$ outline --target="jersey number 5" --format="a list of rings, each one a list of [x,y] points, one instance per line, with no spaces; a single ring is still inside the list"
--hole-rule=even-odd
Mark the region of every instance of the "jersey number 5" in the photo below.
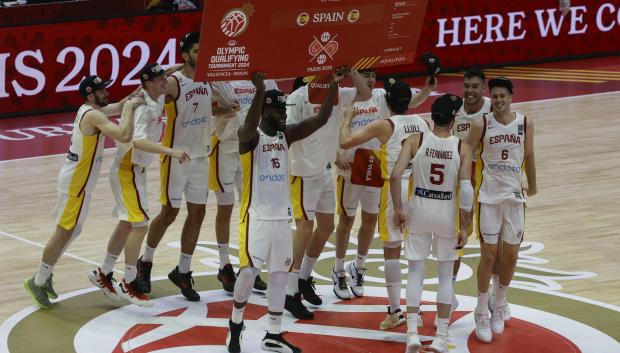
[[[435,185],[440,185],[443,183],[444,179],[444,173],[443,171],[445,167],[445,165],[432,163],[431,165],[430,178],[430,182]]]

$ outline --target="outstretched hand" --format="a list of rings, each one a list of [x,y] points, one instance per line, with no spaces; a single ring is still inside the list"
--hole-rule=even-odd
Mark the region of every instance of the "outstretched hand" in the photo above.
[[[264,82],[266,75],[264,72],[254,72],[252,75],[252,82],[255,87],[260,90],[265,90],[265,84]]]
[[[348,65],[344,65],[339,67],[335,70],[335,71],[332,77],[334,82],[338,83],[339,82],[347,75],[352,71]]]

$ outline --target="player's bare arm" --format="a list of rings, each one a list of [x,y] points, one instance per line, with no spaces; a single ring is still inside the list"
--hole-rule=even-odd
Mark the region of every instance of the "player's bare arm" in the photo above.
[[[389,139],[393,131],[392,125],[386,120],[377,120],[372,122],[362,129],[352,133],[350,127],[353,114],[353,109],[347,108],[344,113],[340,132],[339,141],[340,147],[344,149],[349,149],[369,141],[374,138],[378,138],[381,143],[386,143]]]
[[[104,135],[122,143],[130,142],[133,134],[133,117],[134,109],[141,104],[145,104],[142,97],[137,97],[129,100],[124,104],[120,122],[120,126],[109,120],[106,115],[101,112],[94,110],[86,114],[82,120],[82,124],[81,128],[83,133],[101,131]]]
[[[266,74],[262,72],[256,72],[252,74],[252,82],[256,88],[256,92],[254,98],[244,122],[237,130],[237,134],[239,138],[239,152],[242,154],[252,150],[258,142],[259,136],[257,130],[261,115],[266,88],[264,82]]]
[[[527,124],[526,130],[525,147],[525,171],[527,179],[528,186],[526,190],[528,196],[534,196],[537,192],[536,169],[535,163],[534,142],[534,125],[532,120],[526,118]]]
[[[473,151],[477,150],[481,142],[483,130],[484,126],[483,125],[486,120],[484,119],[480,119],[476,121],[472,125],[471,129],[467,143]]]
[[[116,116],[120,115],[123,109],[125,102],[132,98],[136,97],[140,95],[141,86],[138,86],[137,88],[119,102],[113,103],[101,108],[101,111],[108,117],[112,116]]]
[[[473,187],[471,183],[471,168],[473,156],[472,147],[468,144],[462,141],[460,151],[460,156],[461,164],[459,170],[459,239],[457,245],[457,249],[463,248],[467,242],[468,236],[468,229],[472,220],[472,213],[474,193]]]
[[[394,216],[393,221],[395,225],[401,232],[404,230],[406,219],[406,214],[403,208],[401,197],[401,182],[403,173],[410,161],[416,155],[421,135],[419,134],[414,134],[407,138],[404,143],[401,151],[390,176],[390,191],[394,208]]]
[[[184,150],[178,149],[172,149],[151,141],[147,139],[142,139],[133,142],[133,146],[137,149],[146,152],[156,154],[166,155],[179,160],[180,164],[191,159],[189,156]]]
[[[289,145],[296,141],[301,140],[309,136],[321,127],[326,124],[332,113],[334,100],[338,91],[338,84],[350,70],[348,67],[342,67],[337,69],[335,73],[332,76],[327,94],[321,105],[320,111],[317,115],[304,120],[296,124],[287,124],[285,134]]]
[[[436,78],[433,85],[430,82],[430,77],[427,77],[424,88],[421,91],[414,95],[409,104],[409,108],[415,108],[419,106],[425,102],[432,92],[432,91],[436,89],[438,82]]]
[[[369,100],[372,96],[372,91],[364,79],[357,70],[355,70],[350,72],[350,76],[357,91],[357,95],[355,101],[365,101]]]
[[[179,94],[179,83],[176,77],[175,77],[171,75],[167,77],[167,82],[165,98],[165,102],[168,103],[174,101],[178,98]]]

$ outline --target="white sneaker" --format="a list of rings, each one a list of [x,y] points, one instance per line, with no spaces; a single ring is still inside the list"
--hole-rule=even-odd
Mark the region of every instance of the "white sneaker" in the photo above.
[[[447,336],[441,335],[436,335],[432,343],[429,347],[429,348],[432,352],[439,353],[447,353],[448,351],[448,341]]]
[[[453,312],[458,308],[459,304],[459,302],[455,295],[454,297],[453,295],[451,310],[450,313],[450,319],[451,317]],[[434,321],[434,327],[437,328],[438,320],[438,315],[436,315]]]
[[[111,300],[118,303],[121,299],[117,292],[115,288],[117,284],[113,276],[113,272],[110,272],[107,276],[102,273],[100,268],[96,269],[98,270],[94,270],[89,273],[88,276],[89,281],[95,286],[101,289],[106,297]]]
[[[503,333],[504,329],[504,322],[503,317],[505,309],[508,306],[505,304],[503,305],[495,308],[491,315],[490,323],[491,329],[494,334],[499,334]]]
[[[347,280],[346,271],[338,272],[332,271],[333,291],[336,296],[341,299],[351,299],[351,294],[348,287]]]
[[[490,327],[489,318],[489,312],[484,312],[482,313],[474,311],[475,323],[476,326],[475,331],[476,335],[481,342],[488,343],[492,341],[492,332]]]
[[[511,314],[509,306],[507,302],[508,301],[504,301],[506,308],[502,313],[502,319],[505,321],[509,321],[511,318]],[[493,291],[490,291],[489,300],[489,308],[491,312],[495,310],[495,295]]]
[[[132,303],[142,307],[151,307],[154,305],[146,294],[139,291],[136,287],[136,281],[127,284],[124,280],[116,285],[116,292],[123,298],[127,300]]]
[[[417,332],[415,333],[407,333],[407,340],[406,353],[418,353],[418,352],[422,345],[418,334]]]
[[[366,270],[365,268],[358,269],[355,265],[353,261],[346,263],[345,267],[346,271],[352,279],[352,283],[350,287],[353,294],[357,297],[362,297],[364,294],[364,274]]]
[[[406,320],[403,313],[401,309],[397,309],[396,311],[392,313],[388,305],[388,313],[386,317],[380,324],[380,329],[384,331],[390,329],[406,324]]]

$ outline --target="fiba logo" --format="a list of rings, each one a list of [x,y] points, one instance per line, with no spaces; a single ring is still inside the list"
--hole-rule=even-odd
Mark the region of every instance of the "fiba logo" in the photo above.
[[[321,38],[320,36],[322,42],[325,43],[327,43],[331,37],[331,34],[328,32],[324,32],[323,34],[322,32]]]
[[[252,4],[246,4],[241,8],[234,8],[228,11],[223,17],[221,21],[221,29],[224,34],[229,37],[236,37],[244,33],[248,27],[249,23],[249,17],[253,14],[254,9]]]

